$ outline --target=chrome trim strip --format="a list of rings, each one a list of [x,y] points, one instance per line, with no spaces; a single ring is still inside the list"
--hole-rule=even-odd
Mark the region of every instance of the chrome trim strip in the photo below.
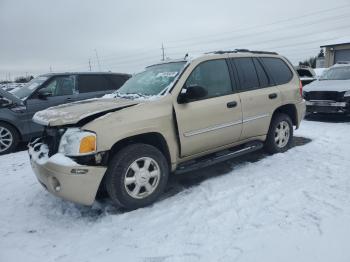
[[[256,116],[253,117],[249,117],[243,120],[243,124],[244,123],[252,121],[259,119],[264,118],[269,116],[269,114],[264,114]]]
[[[205,128],[187,132],[186,131],[183,135],[186,137],[188,137],[205,133],[228,127],[244,123],[267,117],[270,115],[268,114],[262,114],[264,115],[260,115],[252,117],[247,118],[242,121],[229,122],[227,123],[217,125],[210,127]]]
[[[194,130],[194,131],[185,132],[184,135],[186,137],[188,137],[196,135],[213,131],[224,128],[236,125],[242,123],[242,121],[237,121],[233,122],[230,122],[213,126],[212,127],[208,127],[203,129]]]

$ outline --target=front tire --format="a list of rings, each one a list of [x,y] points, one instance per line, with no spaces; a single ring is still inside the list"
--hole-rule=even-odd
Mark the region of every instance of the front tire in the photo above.
[[[268,153],[272,154],[284,152],[290,148],[293,138],[293,126],[291,118],[287,115],[282,113],[277,113],[272,118],[269,130],[265,144],[265,149]]]
[[[0,122],[0,155],[1,155],[13,152],[16,148],[19,141],[19,136],[17,130],[10,125],[6,123]]]
[[[156,201],[165,189],[167,183],[169,172],[168,162],[162,153],[156,148],[150,145],[138,143],[130,145],[119,151],[111,160],[106,173],[105,185],[108,193],[114,204],[125,208],[131,210],[146,206]]]

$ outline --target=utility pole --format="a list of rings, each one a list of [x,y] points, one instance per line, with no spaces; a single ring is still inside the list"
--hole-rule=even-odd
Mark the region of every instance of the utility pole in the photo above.
[[[50,66],[50,72],[52,72],[52,66]]]
[[[88,63],[89,65],[89,69],[91,73],[91,60],[89,59]]]
[[[162,44],[162,48],[161,46],[162,54],[162,61],[166,60],[165,59],[165,52],[163,42]]]
[[[98,56],[97,49],[94,49],[96,57],[98,63],[99,71],[101,71],[101,68],[99,58]]]

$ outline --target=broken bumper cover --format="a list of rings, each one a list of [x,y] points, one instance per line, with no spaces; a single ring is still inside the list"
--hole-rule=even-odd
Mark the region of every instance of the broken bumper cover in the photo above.
[[[29,144],[29,155],[32,168],[38,180],[46,190],[53,194],[66,200],[85,205],[92,205],[95,199],[99,186],[106,171],[106,167],[86,166],[77,164],[69,158],[62,155],[56,155],[49,157],[45,149],[45,145],[41,143]]]
[[[309,113],[350,113],[350,104],[347,102],[324,101],[321,100],[319,101],[306,101],[306,106],[308,114]]]

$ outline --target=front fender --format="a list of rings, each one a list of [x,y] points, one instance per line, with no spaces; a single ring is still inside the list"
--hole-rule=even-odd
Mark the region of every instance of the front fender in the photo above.
[[[83,126],[82,129],[90,130],[96,133],[97,137],[97,150],[100,152],[110,150],[114,144],[124,139],[135,136],[150,133],[157,133],[163,136],[168,146],[171,163],[176,163],[178,154],[178,147],[173,116],[172,105],[171,99],[164,98],[150,103],[141,103],[135,106],[123,109],[119,111],[109,113],[90,122]]]

